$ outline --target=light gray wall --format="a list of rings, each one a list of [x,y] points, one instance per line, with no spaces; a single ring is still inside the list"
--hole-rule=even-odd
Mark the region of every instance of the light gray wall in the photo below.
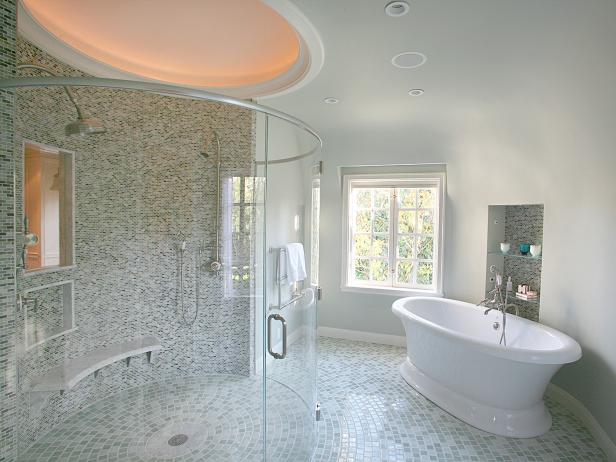
[[[403,336],[402,324],[391,314],[390,306],[395,297],[349,293],[340,291],[341,251],[341,191],[337,170],[338,166],[443,162],[447,164],[447,185],[444,289],[447,297],[474,302],[480,300],[484,290],[488,210],[488,204],[545,203],[541,321],[571,335],[581,343],[584,353],[582,361],[565,367],[557,376],[556,382],[585,403],[607,432],[616,441],[616,308],[612,291],[616,245],[613,235],[616,224],[616,163],[614,130],[616,90],[607,77],[616,71],[615,59],[607,57],[603,67],[577,75],[586,85],[577,91],[571,79],[542,81],[522,94],[515,93],[488,100],[477,100],[467,107],[462,106],[444,118],[423,121],[413,120],[409,125],[324,133],[325,145],[322,154],[325,164],[322,186],[321,247],[321,283],[325,293],[319,312],[320,325]]]
[[[545,203],[541,320],[569,333],[581,342],[585,356],[578,364],[565,367],[555,381],[583,401],[616,441],[616,312],[612,291],[616,197],[615,183],[616,56],[614,52],[616,4],[613,0],[519,0],[415,1],[410,15],[394,21],[382,13],[382,5],[371,1],[339,0],[322,9],[322,2],[295,0],[322,34],[327,59],[322,71],[312,84],[292,94],[267,101],[311,123],[324,138],[325,173],[323,178],[321,270],[324,297],[320,311],[321,325],[402,335],[402,326],[390,313],[392,298],[340,292],[341,207],[336,168],[343,165],[394,163],[447,162],[448,179],[447,228],[445,247],[445,292],[451,297],[475,301],[483,294],[488,204]],[[393,69],[388,60],[396,53],[407,50],[425,52],[429,59],[423,67],[410,70]],[[425,88],[425,95],[410,99],[406,93],[411,88]],[[341,99],[338,105],[323,105],[323,97],[332,95]]]

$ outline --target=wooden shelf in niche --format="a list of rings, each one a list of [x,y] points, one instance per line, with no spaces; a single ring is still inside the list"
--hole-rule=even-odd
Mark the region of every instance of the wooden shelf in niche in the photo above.
[[[130,341],[101,348],[93,351],[83,356],[71,359],[41,375],[33,378],[28,389],[29,392],[47,392],[58,391],[62,392],[70,390],[90,374],[96,374],[102,368],[115,362],[125,360],[128,367],[131,357],[146,353],[150,362],[152,352],[160,350],[162,346],[158,339],[152,336],[143,336]]]

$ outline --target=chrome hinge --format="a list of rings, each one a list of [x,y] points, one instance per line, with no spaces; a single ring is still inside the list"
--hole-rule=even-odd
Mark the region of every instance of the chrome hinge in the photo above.
[[[322,298],[322,288],[320,286],[316,288],[317,301],[318,300],[320,301]]]
[[[323,163],[322,161],[318,161],[312,165],[312,175],[314,176],[318,176],[322,174],[323,172]]]
[[[320,421],[321,419],[321,407],[320,402],[317,402],[315,408],[315,419],[316,421]]]

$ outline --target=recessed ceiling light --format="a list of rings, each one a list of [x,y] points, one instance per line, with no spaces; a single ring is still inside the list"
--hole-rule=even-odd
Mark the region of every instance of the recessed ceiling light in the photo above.
[[[340,101],[336,98],[334,97],[327,97],[323,99],[323,103],[324,102],[328,104],[336,104]]]
[[[385,6],[385,11],[388,16],[395,17],[399,17],[404,15],[408,13],[410,9],[410,7],[408,3],[404,1],[392,1]]]
[[[420,96],[424,94],[424,90],[422,89],[412,89],[408,91],[408,94],[411,96]]]
[[[416,68],[422,65],[426,62],[427,58],[425,55],[419,52],[403,52],[394,56],[391,60],[392,64],[396,67],[404,69],[411,69]]]

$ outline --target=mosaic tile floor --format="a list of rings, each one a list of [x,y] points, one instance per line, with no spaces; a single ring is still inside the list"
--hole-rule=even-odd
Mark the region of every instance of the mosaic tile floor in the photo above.
[[[252,462],[262,460],[262,394],[261,379],[224,375],[212,375],[203,377],[161,382],[131,389],[95,403],[73,416],[40,439],[20,457],[18,461],[37,462],[136,461],[159,462],[167,461]],[[274,381],[268,381],[268,393],[275,396],[280,406],[271,406],[268,411],[268,453],[276,455],[268,459],[279,462],[309,460],[309,450],[304,443],[304,435],[311,431],[305,404],[288,388]]]
[[[545,436],[532,439],[511,439],[495,436],[470,427],[446,413],[409,387],[399,375],[398,366],[405,357],[405,349],[389,346],[322,338],[319,345],[320,350],[319,383],[323,417],[318,426],[318,442],[312,462],[441,461],[542,461],[590,462],[607,460],[588,432],[571,413],[548,399],[547,403],[553,417],[553,428]],[[21,457],[19,461],[107,461],[204,461],[223,462],[261,460],[261,388],[259,380],[239,377],[214,375],[199,378],[163,382],[133,389],[94,404],[77,414],[42,438]],[[269,380],[268,396],[275,396],[280,406],[268,406],[268,462],[302,462],[308,459],[304,438],[312,431],[304,403],[286,387]],[[278,377],[293,373],[303,366],[292,360],[302,355],[294,355],[291,346],[288,362],[276,364]]]
[[[319,424],[318,446],[313,462],[440,461],[504,461],[559,461],[586,462],[607,460],[590,434],[571,413],[548,399],[547,403],[553,418],[552,430],[542,437],[530,439],[512,439],[495,436],[473,428],[451,416],[414,391],[400,376],[398,369],[405,357],[405,349],[396,347],[333,339],[321,338],[319,348],[319,395],[323,410],[323,419]]]

